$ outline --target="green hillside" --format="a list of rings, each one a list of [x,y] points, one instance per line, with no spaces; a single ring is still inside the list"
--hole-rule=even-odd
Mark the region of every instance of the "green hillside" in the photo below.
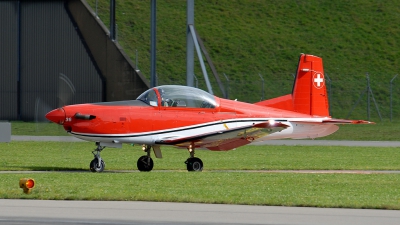
[[[384,121],[390,121],[390,80],[399,72],[400,58],[400,4],[393,0],[384,1],[370,0],[307,0],[303,1],[285,0],[195,0],[195,26],[205,45],[222,79],[229,88],[229,98],[252,102],[260,101],[264,93],[266,99],[290,93],[299,54],[306,53],[321,56],[324,61],[325,72],[332,81],[330,86],[331,110],[334,117],[346,117],[366,87],[366,73],[370,76],[371,88]],[[157,2],[157,64],[158,84],[185,84],[186,74],[186,0],[162,0]],[[148,79],[150,68],[150,1],[130,0],[117,0],[117,10],[116,17],[118,29],[118,41],[135,63],[136,49],[138,53],[138,67]],[[393,119],[400,120],[400,78],[395,78],[393,85]],[[349,118],[367,119],[367,99],[365,94]],[[98,14],[105,24],[109,25],[109,0],[98,0]],[[196,63],[196,72],[200,88],[206,89],[203,81],[199,63]],[[379,120],[374,103],[371,98],[371,120]],[[215,94],[221,96],[217,86],[213,84]],[[96,0],[88,0],[94,10]],[[263,94],[261,76],[265,81]],[[223,73],[229,77],[229,83],[225,80]],[[210,69],[208,76],[212,77]]]

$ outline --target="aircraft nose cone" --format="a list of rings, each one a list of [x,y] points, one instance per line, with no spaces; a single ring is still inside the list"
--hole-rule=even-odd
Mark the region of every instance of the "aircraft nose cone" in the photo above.
[[[55,123],[60,124],[60,125],[64,123],[66,117],[65,112],[63,108],[57,108],[59,109],[55,109],[46,114],[45,118],[46,117],[49,120]]]

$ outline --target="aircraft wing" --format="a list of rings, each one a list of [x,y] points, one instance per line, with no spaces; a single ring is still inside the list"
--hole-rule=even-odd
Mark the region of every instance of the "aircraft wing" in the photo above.
[[[195,148],[204,148],[215,151],[225,151],[233,149],[250,143],[259,138],[263,137],[272,133],[278,132],[287,128],[288,126],[282,123],[278,122],[263,122],[247,126],[231,129],[222,130],[215,132],[208,133],[195,136],[181,138],[157,140],[154,144],[161,144],[174,145],[180,147],[186,147],[193,143]]]
[[[376,124],[373,122],[362,120],[352,120],[342,119],[338,119],[327,117],[323,118],[289,118],[284,121],[300,123],[306,123],[310,124],[314,123],[321,124],[321,123],[326,124]]]
[[[374,124],[376,123],[368,121],[362,120],[353,120],[337,119],[331,119],[327,120],[323,120],[322,123],[339,124]]]

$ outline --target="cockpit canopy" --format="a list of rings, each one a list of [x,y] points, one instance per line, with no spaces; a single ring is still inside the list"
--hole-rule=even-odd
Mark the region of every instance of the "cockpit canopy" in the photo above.
[[[140,95],[137,99],[146,103],[152,106],[158,106],[159,103],[164,107],[178,107],[201,108],[216,108],[217,104],[214,96],[202,90],[195,88],[186,86],[172,85],[165,85],[163,86],[159,86],[148,90]]]

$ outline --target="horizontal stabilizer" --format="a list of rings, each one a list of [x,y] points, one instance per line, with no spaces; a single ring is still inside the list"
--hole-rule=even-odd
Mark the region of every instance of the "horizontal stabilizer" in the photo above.
[[[293,104],[292,94],[288,94],[288,95],[281,96],[276,98],[270,99],[255,103],[255,105],[266,106],[284,110],[294,111]]]

